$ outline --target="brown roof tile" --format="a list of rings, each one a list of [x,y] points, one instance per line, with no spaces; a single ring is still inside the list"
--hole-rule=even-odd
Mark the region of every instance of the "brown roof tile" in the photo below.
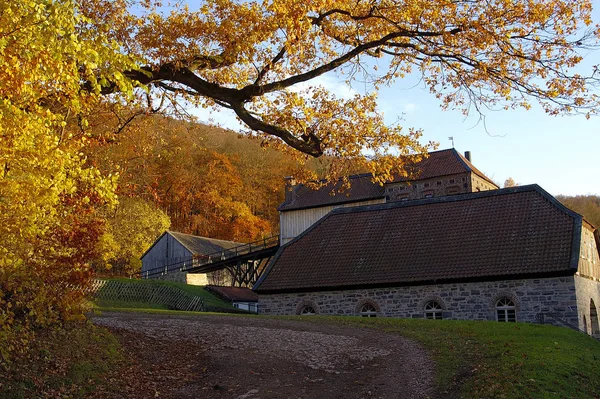
[[[248,288],[240,287],[233,287],[211,286],[206,286],[205,289],[226,300],[232,301],[247,302],[258,302],[258,295],[254,292]]]
[[[356,202],[381,198],[385,197],[384,187],[371,181],[371,174],[363,174],[349,177],[351,185],[350,188],[342,192],[338,192],[343,183],[339,181],[335,183],[330,183],[316,190],[313,190],[302,184],[293,187],[292,201],[288,203],[285,202],[279,206],[278,211],[286,210],[299,209],[338,204],[349,202]]]
[[[577,266],[582,218],[562,205],[537,185],[398,203],[336,209],[288,244],[282,247],[255,288],[258,293],[290,291],[310,291],[336,288],[408,284],[427,282],[553,273],[574,273]]]
[[[370,173],[360,175],[350,176],[351,182],[351,188],[338,194],[338,191],[343,182],[331,183],[326,185],[317,190],[313,190],[303,185],[298,185],[293,188],[291,201],[282,203],[277,210],[283,211],[300,209],[376,199],[385,197],[384,187],[372,182]],[[497,187],[495,183],[476,168],[465,158],[453,148],[429,153],[429,157],[422,161],[408,166],[407,170],[413,177],[397,177],[394,181],[411,181],[467,172],[473,172]]]

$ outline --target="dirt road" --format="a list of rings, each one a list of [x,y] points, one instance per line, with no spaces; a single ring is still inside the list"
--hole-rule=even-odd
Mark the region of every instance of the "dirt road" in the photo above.
[[[394,334],[388,334],[367,328],[359,328],[291,320],[270,319],[258,317],[158,315],[154,314],[106,312],[92,318],[93,323],[109,328],[119,337],[133,365],[129,370],[128,383],[123,385],[124,374],[112,376],[115,382],[123,387],[119,393],[126,397],[199,398],[229,398],[248,399],[271,398],[424,398],[432,395],[433,364],[427,353],[414,342]],[[98,392],[98,397],[109,397],[115,393]]]

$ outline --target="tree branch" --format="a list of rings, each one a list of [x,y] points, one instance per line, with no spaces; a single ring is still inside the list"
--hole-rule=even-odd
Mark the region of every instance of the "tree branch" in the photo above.
[[[232,103],[232,108],[239,118],[251,128],[251,129],[263,132],[280,138],[287,144],[293,148],[314,157],[320,157],[323,153],[321,146],[321,140],[315,135],[311,133],[306,134],[300,139],[288,131],[279,127],[266,123],[255,117],[247,110],[245,108],[242,102]]]

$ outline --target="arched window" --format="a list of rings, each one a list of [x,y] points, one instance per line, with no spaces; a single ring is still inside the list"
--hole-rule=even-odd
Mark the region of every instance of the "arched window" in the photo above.
[[[430,319],[439,320],[443,318],[443,310],[441,305],[436,301],[429,301],[425,304],[424,309],[425,317],[426,319]]]
[[[516,322],[516,307],[513,301],[509,298],[504,297],[499,299],[496,303],[496,309],[497,321],[502,322]]]
[[[360,313],[362,317],[376,317],[377,315],[377,310],[373,304],[369,302],[362,304],[359,314]]]
[[[300,315],[315,315],[316,313],[316,311],[314,307],[309,305],[306,305],[302,307],[300,311]]]

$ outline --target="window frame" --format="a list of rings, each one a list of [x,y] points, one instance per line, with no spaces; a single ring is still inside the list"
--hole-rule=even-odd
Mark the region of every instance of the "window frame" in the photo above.
[[[424,314],[424,318],[430,320],[443,320],[443,307],[439,301],[435,300],[430,300],[425,303],[423,308]]]
[[[377,317],[377,312],[378,314],[377,308],[373,303],[369,302],[366,302],[362,304],[360,308],[359,313],[361,317]],[[364,309],[368,307],[371,309],[366,310]]]
[[[509,297],[504,296],[499,298],[495,302],[495,307],[496,321],[501,322],[517,322],[517,307],[515,301]]]
[[[309,304],[305,304],[300,310],[299,315],[303,316],[307,316],[316,315],[317,313],[315,307]],[[310,309],[313,311],[308,312],[305,310]]]

